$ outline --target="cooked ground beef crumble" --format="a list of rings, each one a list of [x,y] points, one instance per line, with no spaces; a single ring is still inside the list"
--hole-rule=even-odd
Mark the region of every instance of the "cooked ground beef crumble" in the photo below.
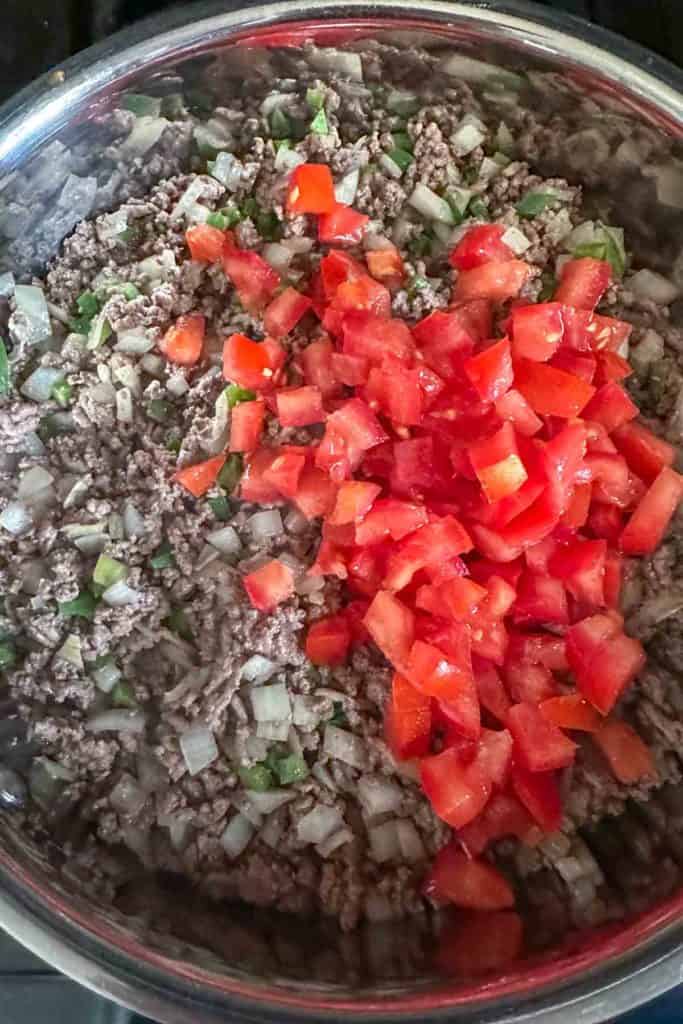
[[[25,266],[68,234],[42,281],[51,322],[38,341],[12,287],[0,292],[0,322],[9,341],[14,389],[0,400],[0,512],[14,502],[25,476],[38,467],[50,476],[30,499],[30,520],[18,535],[0,529],[0,637],[11,637],[19,656],[5,674],[6,717],[0,724],[0,800],[31,835],[56,834],[72,874],[101,899],[113,900],[133,869],[126,848],[147,869],[184,874],[212,899],[234,898],[281,910],[334,916],[344,928],[426,911],[420,888],[426,865],[450,835],[408,772],[394,762],[383,739],[382,718],[390,669],[376,650],[363,646],[344,668],[314,668],[302,654],[302,627],[340,604],[334,581],[315,591],[302,582],[296,597],[267,616],[253,610],[240,581],[266,555],[282,555],[302,570],[315,559],[319,528],[283,508],[281,529],[265,538],[252,517],[262,509],[214,492],[196,500],[172,481],[174,471],[224,450],[230,419],[219,362],[223,337],[237,331],[260,337],[261,323],[243,309],[222,269],[189,260],[185,238],[193,203],[233,216],[237,243],[286,262],[289,282],[305,282],[320,258],[312,218],[284,214],[286,171],[298,160],[329,163],[338,187],[353,188],[353,207],[372,218],[362,247],[381,248],[388,238],[402,250],[408,285],[393,295],[393,314],[414,321],[448,304],[453,277],[446,255],[460,228],[425,220],[409,201],[417,184],[459,196],[464,226],[492,219],[519,233],[520,250],[535,269],[521,295],[535,302],[571,249],[571,240],[597,213],[585,209],[581,188],[540,169],[573,156],[570,177],[599,178],[590,138],[567,137],[566,121],[538,123],[529,110],[477,92],[418,51],[400,55],[380,46],[361,55],[363,78],[323,71],[319,50],[280,57],[280,78],[267,88],[246,90],[201,122],[186,109],[119,110],[103,125],[112,167],[107,181],[79,177],[77,158],[56,205],[57,213],[29,258],[21,237],[28,210],[9,191],[2,214],[14,217],[8,266]],[[587,739],[567,780],[564,829],[533,850],[506,840],[492,854],[516,884],[534,943],[546,944],[571,926],[599,923],[641,908],[677,886],[682,853],[679,672],[683,633],[676,615],[683,605],[681,544],[676,524],[658,552],[633,568],[624,597],[629,631],[647,645],[649,664],[623,702],[623,712],[654,751],[661,789],[619,784]],[[632,321],[630,389],[648,423],[675,445],[681,441],[683,335],[670,311],[680,296],[677,282],[630,268],[606,295],[599,311]],[[243,666],[257,655],[267,660],[266,679],[285,683],[294,709],[288,734],[274,741],[257,735]],[[89,618],[64,616],[57,606],[79,599],[102,550],[128,567],[133,604],[97,604]],[[268,812],[249,802],[243,771],[263,763],[273,749],[305,760],[309,775],[277,791],[284,799]],[[156,344],[178,315],[198,311],[208,319],[207,355],[199,370],[176,367],[157,355]],[[400,863],[382,863],[370,844],[368,829],[395,817],[410,827],[410,850]],[[179,742],[189,728],[208,727],[217,745],[212,762],[192,776]],[[38,368],[55,369],[71,388],[66,410],[53,396],[37,404],[25,383]],[[74,326],[80,295],[99,295],[96,318],[112,332],[94,349]],[[326,753],[322,741],[329,721],[360,739],[361,759],[351,765]],[[334,831],[315,845],[301,837],[298,823],[319,806],[336,815]],[[255,832],[245,852],[231,862],[222,841],[226,826],[240,814]],[[286,339],[293,357],[322,331],[311,316]],[[273,418],[267,427],[270,442],[310,443],[315,429],[283,430]],[[227,524],[238,533],[239,548],[224,556],[206,537]],[[652,138],[622,138],[617,125],[611,146],[640,143],[651,162],[666,158]],[[206,148],[235,154],[228,175],[212,176]],[[119,672],[112,689],[96,683],[98,659],[109,656]],[[523,217],[517,206],[529,193],[554,197]],[[325,117],[325,132],[310,131],[312,92]],[[413,157],[404,170],[393,160],[397,133]],[[87,193],[87,209],[115,209],[84,220],[73,214]],[[294,137],[286,146],[274,128],[274,114]],[[125,152],[146,174],[127,177]],[[113,710],[118,730],[100,725]],[[79,653],[64,657],[69,638]]]

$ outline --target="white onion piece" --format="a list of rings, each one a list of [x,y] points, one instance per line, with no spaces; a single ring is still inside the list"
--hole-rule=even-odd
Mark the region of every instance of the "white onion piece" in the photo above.
[[[486,135],[479,127],[471,123],[462,123],[456,131],[451,135],[450,142],[456,156],[461,157],[468,155],[480,146],[485,141]]]
[[[121,580],[106,589],[102,595],[102,600],[111,607],[122,607],[134,604],[140,598],[140,591],[131,587],[125,580]]]
[[[402,800],[402,792],[399,786],[392,781],[380,776],[362,776],[358,782],[358,793],[360,802],[368,815],[372,817],[391,812],[395,813],[399,810]]]
[[[419,833],[413,822],[407,819],[401,819],[396,822],[396,827],[399,846],[403,859],[410,863],[414,863],[422,861],[426,859],[427,855],[425,848]]]
[[[252,802],[249,795],[245,792],[235,794],[232,799],[232,803],[236,810],[240,812],[255,828],[259,828],[262,824],[262,816],[258,809]]]
[[[401,855],[396,820],[393,819],[369,829],[368,834],[371,856],[378,863],[401,859]]]
[[[139,329],[128,330],[117,332],[117,341],[113,348],[117,351],[130,354],[143,354],[149,352],[154,346],[155,342]]]
[[[85,497],[89,490],[91,480],[87,477],[80,479],[76,479],[71,486],[67,483],[68,489],[63,500],[63,506],[65,510],[71,509],[79,504],[81,500]],[[62,483],[66,482],[67,478],[63,478]]]
[[[216,760],[218,756],[218,750],[213,733],[206,725],[196,724],[186,730],[180,737],[179,743],[189,774],[194,776]]]
[[[418,182],[407,202],[419,213],[427,219],[439,221],[450,225],[454,225],[454,218],[449,204],[423,183]]]
[[[233,860],[239,857],[249,844],[254,834],[254,829],[251,823],[241,814],[239,813],[234,816],[226,827],[221,837],[221,843],[228,857]]]
[[[266,541],[272,537],[281,535],[283,531],[282,519],[280,513],[277,509],[273,509],[256,513],[247,521],[247,525],[255,542]]]
[[[276,850],[280,845],[285,828],[284,823],[280,820],[278,815],[272,815],[266,822],[259,834],[259,839],[272,849]]]
[[[658,201],[664,205],[683,210],[683,167],[679,162],[671,163],[655,166],[645,166],[642,171],[643,175],[654,179],[656,187]]]
[[[49,337],[52,333],[49,313],[44,293],[40,287],[25,285],[15,285],[14,296],[17,308],[24,316],[26,323],[20,330],[16,327],[16,332],[20,340],[31,346]]]
[[[226,526],[211,532],[206,537],[206,541],[219,552],[224,555],[236,555],[240,553],[242,546],[238,533],[232,526]]]
[[[45,447],[43,443],[35,432],[29,431],[22,437],[22,450],[25,454],[36,457],[40,457],[45,451]]]
[[[104,311],[101,311],[93,320],[88,334],[87,347],[90,350],[97,350],[111,335],[111,327]]]
[[[39,592],[40,586],[47,573],[47,568],[45,563],[40,559],[31,559],[21,564],[20,571],[22,581],[21,586],[22,592],[35,596]]]
[[[509,227],[502,236],[501,241],[509,247],[516,255],[520,255],[527,251],[531,246],[531,242],[521,230],[515,227]]]
[[[80,637],[76,634],[69,634],[62,645],[56,653],[55,657],[68,663],[81,670],[84,668],[84,664],[82,654]]]
[[[204,195],[205,183],[202,178],[198,177],[191,182],[172,211],[170,217],[171,222],[175,222],[185,217],[189,220],[197,223],[206,221],[210,211],[207,207],[198,203],[198,199]]]
[[[366,765],[367,760],[364,742],[352,733],[329,724],[325,727],[323,746],[324,752],[330,756],[359,769],[363,769]]]
[[[240,678],[248,682],[257,684],[266,682],[277,670],[278,667],[276,663],[261,655],[255,654],[246,661],[243,665],[240,674]]]
[[[510,89],[519,89],[523,80],[515,73],[495,65],[458,53],[454,53],[443,58],[438,68],[442,73],[474,83],[485,83],[492,78],[498,79],[505,83]]]
[[[105,405],[112,406],[116,404],[116,389],[110,384],[101,382],[90,387],[87,392],[92,401],[99,405]]]
[[[65,534],[68,539],[73,540],[79,537],[95,534],[99,534],[105,532],[107,527],[106,522],[103,520],[96,523],[75,523],[67,524],[60,529]]]
[[[137,156],[141,156],[148,152],[158,141],[170,122],[164,118],[146,115],[136,117],[132,130],[121,147],[121,151]]]
[[[630,351],[630,359],[637,371],[642,373],[663,356],[665,346],[662,336],[653,330],[649,328],[636,346],[631,346]]]
[[[500,173],[502,167],[493,159],[488,157],[484,157],[478,169],[478,181],[487,181],[491,178]]]
[[[30,506],[39,504],[51,495],[54,478],[47,470],[39,466],[34,466],[22,474],[17,491],[18,500]]]
[[[161,254],[148,257],[138,262],[137,267],[138,271],[143,274],[151,281],[166,280],[169,276],[171,271],[175,270],[177,266],[175,255],[172,250],[166,249]],[[166,364],[158,357],[154,357],[162,367]],[[134,333],[140,333],[137,329]]]
[[[291,707],[289,695],[286,684],[282,683],[278,683],[270,685],[264,685],[252,688],[250,696],[255,720],[259,722],[281,722],[291,719]]]
[[[117,784],[112,790],[109,796],[110,803],[117,813],[126,817],[133,818],[139,815],[145,804],[147,795],[130,773],[123,773]]]
[[[87,555],[92,555],[101,553],[105,550],[110,538],[103,532],[98,534],[90,534],[76,538],[73,543],[81,552]]]
[[[108,528],[109,536],[114,540],[123,540],[125,536],[122,517],[119,513],[114,511],[108,516]]]
[[[647,269],[642,269],[631,276],[625,284],[631,289],[637,297],[653,301],[660,305],[669,305],[679,296],[680,290],[672,281],[660,274]]]
[[[168,787],[169,779],[168,771],[147,748],[143,747],[138,751],[136,762],[138,780],[143,789],[147,792],[163,791]]]
[[[257,722],[256,734],[258,738],[273,742],[285,742],[288,738],[290,730],[290,720],[283,721],[261,721]]]
[[[306,162],[306,157],[302,154],[293,149],[281,145],[276,155],[274,163],[275,169],[281,172],[289,172],[298,166]]]
[[[241,186],[244,176],[244,165],[231,153],[222,151],[218,154],[211,170],[211,176],[220,182],[230,192],[237,192]]]
[[[129,388],[125,387],[117,391],[115,396],[116,410],[116,416],[118,421],[124,423],[129,423],[133,422],[134,416],[134,411],[132,395]]]
[[[292,260],[294,255],[290,249],[279,243],[269,243],[264,246],[262,254],[264,259],[275,269],[281,272],[286,272]]]
[[[14,536],[18,536],[30,530],[33,524],[31,513],[26,506],[19,502],[10,502],[0,514],[0,527],[6,530]]]
[[[55,384],[64,379],[64,371],[56,368],[42,366],[34,370],[24,382],[21,388],[21,394],[33,401],[38,402],[48,401],[51,397],[52,391]]]
[[[312,709],[316,702],[314,697],[299,694],[295,694],[293,698],[293,704],[292,721],[295,726],[309,730],[316,728],[321,719],[320,712]]]
[[[282,806],[294,799],[297,794],[294,790],[274,790],[263,792],[259,792],[248,790],[246,791],[251,802],[258,812],[264,816],[271,814]]]
[[[302,254],[310,252],[312,249],[314,244],[313,239],[303,236],[293,236],[282,240],[282,245],[290,250],[295,254]]]
[[[97,688],[105,693],[110,693],[122,677],[122,672],[112,660],[111,662],[106,662],[99,667],[92,670],[90,674]]]
[[[309,55],[309,63],[318,70],[338,73],[358,82],[363,82],[363,70],[361,57],[359,53],[328,48],[314,49]]]
[[[124,387],[128,388],[132,394],[139,396],[142,392],[139,370],[129,362],[125,362],[121,365],[116,367],[113,374],[116,381]],[[106,364],[98,364],[103,367]]]
[[[360,172],[357,167],[343,176],[335,186],[335,198],[338,203],[345,205],[352,205],[355,200],[359,184]]]
[[[379,165],[391,178],[400,179],[403,173],[401,167],[386,153],[382,153],[378,160]]]
[[[127,501],[124,506],[123,513],[123,521],[125,534],[128,539],[134,539],[143,536],[146,531],[146,527],[144,519],[138,510],[131,502]]]
[[[352,832],[349,828],[345,827],[333,833],[325,840],[316,846],[318,854],[325,859],[329,857],[335,850],[348,843],[353,841],[354,837]]]
[[[302,596],[308,596],[320,592],[325,586],[325,576],[315,576],[305,575],[295,582],[295,587],[296,593]]]
[[[97,714],[85,723],[85,729],[96,734],[108,731],[122,733],[140,734],[144,731],[146,723],[145,715],[141,711],[112,709]]]
[[[300,819],[296,825],[298,839],[302,842],[316,845],[322,842],[341,827],[344,823],[340,811],[335,807],[329,807],[323,804],[317,804],[314,808]]]
[[[0,298],[7,298],[11,296],[15,288],[15,282],[14,275],[10,272],[0,273]]]

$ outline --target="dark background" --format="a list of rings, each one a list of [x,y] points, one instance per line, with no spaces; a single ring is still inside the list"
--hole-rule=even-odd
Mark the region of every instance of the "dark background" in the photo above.
[[[0,101],[43,72],[57,65],[67,57],[138,19],[177,5],[173,0],[0,0]],[[0,933],[0,1024],[144,1024],[141,1019],[59,976]],[[546,0],[544,5],[582,16],[644,45],[679,65],[683,65],[683,0]],[[680,1024],[683,1020],[683,995],[678,991],[623,1019],[618,1024]],[[225,0],[227,9],[241,0]]]

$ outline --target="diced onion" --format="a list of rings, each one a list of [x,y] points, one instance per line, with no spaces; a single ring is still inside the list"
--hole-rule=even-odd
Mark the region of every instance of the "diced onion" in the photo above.
[[[649,328],[637,345],[632,346],[630,352],[630,359],[637,371],[642,372],[651,365],[659,360],[663,355],[665,346],[662,336],[653,330]]]
[[[358,793],[360,802],[368,815],[372,817],[387,813],[394,813],[399,810],[402,800],[402,792],[399,786],[394,782],[381,776],[362,776],[358,782]]]
[[[15,280],[14,275],[10,272],[6,272],[4,273],[0,273],[0,298],[8,298],[13,294],[15,287]]]
[[[298,166],[306,162],[306,157],[302,154],[293,149],[284,146],[280,146],[277,152],[274,163],[275,169],[281,172],[286,173],[291,171]]]
[[[316,845],[322,842],[339,829],[344,823],[340,811],[335,807],[329,807],[323,804],[318,804],[299,820],[296,827],[298,839],[302,842]]]
[[[256,828],[260,827],[262,823],[262,816],[258,809],[251,800],[249,794],[242,792],[234,795],[232,799],[233,806]]]
[[[683,209],[683,166],[678,162],[672,162],[667,164],[652,166],[645,166],[642,171],[644,176],[652,178],[655,182],[658,201],[664,205],[677,209]]]
[[[309,61],[312,66],[321,71],[336,72],[358,82],[363,82],[363,70],[361,57],[359,53],[347,50],[339,50],[330,48],[314,49],[309,56]]]
[[[116,684],[122,677],[122,673],[113,660],[104,663],[90,672],[97,688],[105,693],[110,693]]]
[[[52,390],[55,384],[64,379],[64,370],[42,366],[34,370],[24,382],[20,390],[23,396],[35,402],[42,402],[47,401],[51,398]]]
[[[432,190],[422,183],[418,183],[407,201],[419,213],[427,219],[440,221],[450,225],[454,224],[454,218],[449,204]]]
[[[128,539],[134,539],[143,536],[146,531],[146,527],[144,519],[138,510],[131,502],[127,501],[124,506],[123,513],[123,521],[125,534]]]
[[[251,802],[258,812],[264,816],[266,816],[270,814],[295,798],[296,794],[295,790],[290,789],[288,790],[274,790],[262,792],[247,790],[247,794]]]
[[[501,167],[496,160],[488,157],[484,157],[479,166],[478,171],[478,180],[483,181],[487,181],[494,176],[500,173]]]
[[[125,362],[121,365],[116,367],[113,372],[114,379],[124,387],[129,389],[132,394],[139,396],[142,392],[139,370],[129,362]],[[106,364],[98,364],[102,366]]]
[[[501,241],[505,244],[517,255],[523,254],[531,246],[531,242],[521,230],[515,227],[509,227],[502,236]]]
[[[389,176],[395,179],[401,179],[403,172],[400,166],[386,153],[383,153],[379,158],[378,163]]]
[[[290,720],[283,721],[261,721],[257,722],[256,734],[258,738],[274,742],[285,742],[289,736],[290,728]]]
[[[208,207],[199,204],[198,199],[204,195],[205,183],[202,178],[198,177],[192,181],[178,201],[171,213],[170,219],[173,223],[185,217],[190,221],[197,223],[205,222],[210,212]]]
[[[295,694],[293,698],[293,706],[292,719],[295,726],[310,730],[315,728],[320,721],[321,716],[319,712],[314,710],[312,706],[315,701],[315,698],[299,694]]]
[[[325,729],[323,747],[325,753],[353,767],[363,769],[366,765],[367,761],[365,745],[360,738],[349,732],[328,724]]]
[[[145,275],[151,281],[158,281],[167,279],[172,271],[176,269],[177,265],[175,255],[172,250],[165,249],[161,254],[148,257],[142,260],[137,264],[137,268],[140,273]],[[166,364],[159,356],[149,357],[154,359],[161,369]]]
[[[244,165],[232,153],[226,152],[219,152],[211,170],[211,175],[222,184],[230,192],[234,192],[238,191],[242,184],[244,177]]]
[[[186,730],[180,737],[179,743],[189,774],[194,776],[216,760],[218,756],[218,750],[213,733],[208,727],[202,724],[195,724]]]
[[[206,541],[219,552],[224,555],[236,555],[240,553],[242,546],[238,533],[232,526],[226,526],[209,533],[206,537]]]
[[[110,384],[101,382],[89,388],[87,392],[92,401],[99,405],[106,405],[111,406],[116,404],[116,389]]]
[[[74,540],[78,537],[102,533],[106,531],[106,521],[103,520],[95,523],[71,523],[61,527],[61,531],[65,534],[68,539]]]
[[[273,537],[282,535],[283,529],[282,518],[277,508],[256,513],[248,520],[247,524],[251,532],[253,538],[255,542],[265,541]]]
[[[95,733],[112,732],[138,734],[144,731],[146,723],[146,717],[141,711],[112,709],[97,714],[85,723],[86,730]]]
[[[386,105],[388,110],[401,116],[409,116],[417,111],[419,104],[415,93],[405,90],[395,88],[390,91],[386,99]]]
[[[345,827],[333,833],[316,847],[318,854],[325,859],[329,857],[332,853],[343,845],[353,841],[354,837],[353,833],[349,828]]]
[[[101,533],[96,534],[90,534],[79,537],[74,540],[74,545],[83,553],[87,555],[92,555],[102,553],[109,542],[109,538],[107,534]]]
[[[47,568],[45,563],[40,559],[32,559],[22,563],[20,568],[21,580],[21,588],[24,593],[35,595],[39,592],[40,586],[47,573]]]
[[[147,792],[163,791],[168,787],[169,779],[168,771],[151,752],[148,748],[142,747],[138,752],[136,762],[138,779],[143,789]]]
[[[37,506],[44,502],[52,496],[54,478],[51,473],[39,466],[34,466],[22,474],[17,491],[18,500],[30,506]]]
[[[294,255],[291,249],[277,242],[273,242],[264,246],[262,255],[265,260],[275,269],[282,272],[286,272],[292,260]]]
[[[254,828],[245,816],[238,812],[231,820],[225,829],[221,837],[221,843],[228,857],[233,860],[237,859],[243,852],[249,844],[254,834]]]
[[[370,843],[371,856],[378,864],[400,859],[401,855],[396,820],[394,819],[368,829],[368,836]]]
[[[66,662],[81,670],[84,668],[84,664],[82,654],[80,637],[76,634],[69,634],[60,648],[56,653],[56,658]]]
[[[116,405],[116,414],[118,422],[128,423],[132,422],[134,418],[134,411],[132,395],[129,388],[125,387],[117,391],[115,399]]]
[[[407,819],[401,819],[396,822],[397,835],[400,849],[403,859],[411,863],[419,862],[426,859],[427,853],[419,833],[413,822]]]
[[[639,298],[651,300],[660,305],[669,305],[679,296],[680,290],[672,281],[660,274],[647,269],[642,269],[631,276],[627,281],[627,285]]]
[[[339,182],[335,185],[335,198],[337,202],[346,205],[352,205],[355,200],[359,184],[360,172],[358,168],[355,168],[342,177]]]
[[[500,67],[459,53],[454,53],[443,58],[438,69],[443,73],[473,83],[485,83],[492,79],[498,79],[509,88],[515,90],[519,89],[522,81],[518,75]]]
[[[291,705],[287,685],[282,683],[258,686],[253,688],[250,695],[255,721],[280,722],[291,719]]]
[[[148,152],[158,141],[170,122],[164,118],[147,115],[136,117],[132,130],[121,147],[123,152],[141,156]]]
[[[105,590],[102,596],[102,600],[111,607],[121,607],[130,605],[136,602],[140,596],[140,592],[129,586],[125,580],[119,580]]]
[[[276,672],[278,667],[275,662],[256,653],[243,664],[240,674],[240,678],[248,682],[256,684],[264,683]]]
[[[325,585],[325,576],[313,576],[306,574],[296,581],[295,586],[296,593],[303,596],[308,596],[317,593],[323,589]]]
[[[114,346],[115,351],[131,354],[143,354],[148,352],[154,348],[155,342],[139,329],[131,329],[117,332],[117,340]]]
[[[26,506],[19,502],[14,501],[8,504],[0,514],[0,527],[6,530],[14,536],[18,536],[30,530],[33,524],[31,513]]]
[[[129,773],[124,773],[110,793],[109,798],[111,805],[118,814],[131,818],[137,817],[143,809],[147,799],[147,795],[134,778]]]
[[[259,834],[259,839],[272,849],[277,850],[280,845],[284,831],[285,826],[278,815],[272,815],[266,822]]]
[[[480,146],[485,140],[486,136],[484,131],[474,124],[470,123],[462,123],[450,139],[451,145],[456,156],[461,157],[468,155]]]
[[[17,309],[25,316],[26,325],[16,332],[20,340],[30,345],[38,343],[51,335],[51,323],[47,304],[43,290],[39,286],[21,285],[15,285],[14,294]]]

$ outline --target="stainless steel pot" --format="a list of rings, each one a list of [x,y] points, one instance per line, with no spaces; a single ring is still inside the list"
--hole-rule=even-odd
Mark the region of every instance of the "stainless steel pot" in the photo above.
[[[153,913],[143,913],[135,899],[115,911],[97,909],[75,885],[51,848],[32,848],[5,820],[0,823],[0,925],[44,959],[91,988],[168,1024],[246,1019],[327,1021],[341,1015],[357,1020],[517,1022],[533,1020],[598,1022],[618,1014],[679,983],[683,966],[683,898],[677,897],[635,921],[575,939],[552,956],[531,961],[499,978],[467,982],[438,976],[429,964],[428,937],[414,921],[390,928],[375,926],[343,940],[330,928],[232,909],[209,910],[178,891],[147,883]],[[307,4],[284,3],[225,13],[219,5],[197,6],[148,21],[77,57],[26,90],[0,112],[0,204],[8,184],[29,203],[34,192],[44,213],[24,219],[21,231],[6,209],[0,217],[0,259],[34,270],[54,252],[70,221],[50,196],[50,174],[58,181],[64,153],[79,151],[79,174],[96,172],[101,153],[87,150],[89,127],[106,117],[122,90],[142,92],[181,78],[190,82],[235,61],[245,47],[275,47],[309,38],[338,45],[362,38],[383,38],[404,47],[412,42],[494,56],[498,63],[557,69],[560,94],[569,82],[579,127],[585,97],[679,140],[683,129],[683,75],[645,51],[581,22],[514,0],[497,0],[484,4],[420,2],[409,8],[390,0],[335,2],[312,0]],[[630,198],[622,211],[635,243],[659,249],[651,258],[666,261],[683,235],[680,212],[669,206],[660,207],[651,188],[636,211]],[[613,197],[624,181],[598,154],[569,170],[603,197]],[[132,163],[130,175],[155,173]],[[549,147],[549,170],[559,154]]]

